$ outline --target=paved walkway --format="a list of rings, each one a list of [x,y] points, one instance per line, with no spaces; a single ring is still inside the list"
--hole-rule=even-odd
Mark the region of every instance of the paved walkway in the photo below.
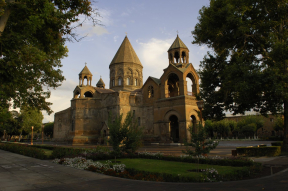
[[[112,190],[143,191],[165,190],[170,191],[175,190],[179,191],[184,190],[211,190],[232,191],[249,190],[253,191],[262,190],[266,190],[281,191],[288,190],[288,169],[268,177],[250,180],[212,183],[165,183],[140,181],[117,178],[82,170],[72,168],[53,163],[50,161],[36,159],[5,151],[0,150],[0,191],[37,190],[46,191],[56,191],[60,190],[67,191],[87,191],[91,190],[112,191]],[[287,157],[277,157],[270,160],[266,158],[266,162],[275,163],[280,163],[278,162],[287,163]]]

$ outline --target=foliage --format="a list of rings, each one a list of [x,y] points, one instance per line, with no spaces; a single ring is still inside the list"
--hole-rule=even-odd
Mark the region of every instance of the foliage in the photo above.
[[[19,118],[22,129],[24,131],[27,133],[32,131],[32,126],[34,127],[33,130],[33,132],[39,132],[42,126],[42,122],[43,118],[42,112],[37,109],[24,107],[20,110],[21,113]]]
[[[53,135],[54,127],[54,122],[49,122],[51,123],[46,123],[44,127],[44,132],[46,136],[50,136],[52,139]]]
[[[244,126],[241,128],[241,132],[246,136],[248,137],[249,135],[249,137],[254,135],[255,131],[256,133],[257,125],[254,123],[250,123],[252,124],[248,124]]]
[[[183,143],[187,146],[185,151],[183,150],[182,152],[189,155],[190,156],[197,156],[198,158],[203,154],[207,154],[212,150],[216,148],[218,144],[219,143],[213,140],[206,140],[205,130],[204,129],[202,125],[202,124],[199,123],[199,125],[195,127],[198,129],[193,133],[193,129],[192,125],[189,129],[191,137],[191,141],[189,143],[187,142]],[[190,146],[195,149],[191,150],[188,146]]]
[[[20,107],[24,104],[41,110],[45,110],[50,114],[52,111],[50,107],[51,104],[46,99],[50,97],[49,87],[55,88],[59,86],[64,79],[61,69],[61,59],[67,56],[68,50],[64,43],[68,40],[78,40],[77,35],[73,32],[75,28],[82,26],[79,17],[82,16],[86,19],[90,19],[93,23],[93,25],[98,24],[98,20],[96,19],[99,15],[97,10],[93,9],[90,0],[55,0],[51,1],[47,0],[37,1],[39,0],[19,0],[13,3],[0,4],[0,11],[6,9],[11,11],[8,21],[3,32],[0,39],[0,101],[2,107],[7,108],[10,101],[13,101],[14,107]]]
[[[125,132],[127,133],[126,136],[123,141],[123,145],[122,150],[126,152],[127,153],[135,153],[138,148],[142,145],[142,142],[143,128],[139,127],[137,122],[135,121],[133,116],[132,116],[131,112],[128,112],[125,121],[127,118],[129,126],[124,126],[124,128],[128,128]]]
[[[280,146],[282,150],[283,145],[283,141],[277,141],[279,142],[275,142],[271,143],[271,146]]]
[[[29,146],[30,145],[23,145],[11,143],[0,143],[0,149],[16,153],[31,157],[37,158],[40,159],[48,159],[48,156],[46,155],[44,150],[42,149],[37,148]]]
[[[208,52],[201,63],[200,68],[199,75],[201,79],[201,88],[200,95],[204,102],[204,106],[203,115],[205,119],[222,118],[225,110],[230,111],[236,114],[251,110],[265,114],[268,112],[276,113],[284,109],[285,127],[285,135],[287,134],[288,124],[288,90],[287,86],[288,78],[287,66],[288,56],[288,32],[287,28],[288,6],[288,0],[272,0],[268,1],[252,0],[210,0],[210,6],[204,7],[199,11],[198,23],[192,33],[194,38],[193,44],[206,45],[214,51]]]
[[[6,130],[6,134],[8,135],[19,134],[20,132],[21,126],[20,119],[19,121],[20,114],[16,111],[8,111],[8,109],[5,109],[1,110],[0,108],[0,136],[3,136],[4,134],[4,130]]]
[[[230,132],[230,128],[229,121],[227,120],[222,120],[215,122],[214,125],[215,132],[219,133],[222,136],[220,137],[224,137],[228,136],[229,132]]]
[[[254,156],[258,157],[263,156],[277,156],[281,154],[281,146],[272,146],[268,147],[238,147],[236,148],[237,152],[237,154],[242,155],[248,156],[250,157]]]
[[[112,121],[112,116],[110,112],[109,116],[109,120],[108,122],[110,138],[109,141],[113,148],[113,152],[115,157],[119,157],[122,151],[129,153],[132,152],[132,153],[136,151],[141,145],[142,132],[142,128],[138,128],[137,122],[134,121],[133,116],[130,111],[128,112],[125,119],[123,123],[122,122],[123,114],[114,118],[114,121]],[[122,148],[120,148],[120,144],[123,144]]]
[[[277,116],[277,117],[274,124],[273,129],[278,132],[279,131],[285,130],[284,129],[284,118],[283,120],[282,116]]]
[[[210,120],[206,120],[205,123],[205,127],[204,125],[205,132],[208,137],[214,137],[213,133],[214,131],[214,125],[212,121]]]

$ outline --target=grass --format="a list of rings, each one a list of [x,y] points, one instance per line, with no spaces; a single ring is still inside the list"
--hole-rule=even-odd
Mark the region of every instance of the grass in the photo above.
[[[182,174],[180,175],[184,176],[193,177],[197,177],[201,175],[201,173],[195,172],[190,172],[187,170],[197,170],[198,168],[198,164],[192,163],[176,162],[172,161],[168,161],[149,159],[130,159],[126,158],[128,159],[119,159],[123,165],[124,164],[125,164],[127,168],[133,168],[142,171],[173,174],[176,175]],[[233,172],[233,171],[238,169],[245,168],[246,167],[240,167],[222,166],[203,164],[199,164],[199,169],[203,169],[212,168],[216,169],[220,175],[228,174]],[[105,163],[105,161],[101,161],[99,162]]]
[[[43,149],[42,149],[45,153],[45,154],[49,159],[52,154],[53,150]]]

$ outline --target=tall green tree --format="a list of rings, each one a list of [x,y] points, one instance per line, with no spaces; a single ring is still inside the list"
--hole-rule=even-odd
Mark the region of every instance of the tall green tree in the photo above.
[[[192,43],[202,45],[206,45],[214,51],[208,52],[201,63],[199,72],[201,80],[201,97],[205,100],[205,104],[203,114],[206,119],[216,118],[221,119],[224,111],[228,110],[234,114],[243,113],[252,109],[263,114],[269,112],[276,113],[284,109],[285,146],[288,151],[288,77],[287,73],[288,59],[288,31],[287,27],[288,19],[288,0],[211,0],[209,6],[203,7],[200,11],[199,21],[192,33],[195,39]]]
[[[34,107],[40,110],[46,110],[49,114],[53,111],[49,108],[51,104],[45,100],[50,97],[49,87],[54,88],[58,87],[64,79],[61,69],[61,59],[67,56],[68,49],[65,45],[66,40],[79,40],[75,33],[74,29],[81,26],[79,16],[83,15],[86,19],[90,19],[94,25],[98,23],[97,17],[99,16],[97,10],[93,9],[92,5],[90,0],[19,0],[15,1],[7,0],[0,0],[0,20],[4,20],[8,22],[1,22],[0,39],[0,102],[3,108],[8,108],[8,104],[13,100],[14,107],[22,107],[23,103],[30,107]],[[8,10],[9,14],[6,14]]]
[[[32,126],[34,127],[33,132],[39,132],[42,126],[43,115],[42,112],[37,109],[24,107],[25,108],[22,108],[20,112],[21,112],[20,117],[19,115],[19,119],[21,126],[21,130],[25,131],[26,133],[30,133],[32,130]]]

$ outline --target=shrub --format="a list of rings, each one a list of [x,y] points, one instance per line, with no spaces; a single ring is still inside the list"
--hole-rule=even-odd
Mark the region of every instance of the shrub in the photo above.
[[[40,159],[48,159],[48,157],[45,153],[44,150],[38,148],[32,147],[28,145],[13,144],[7,143],[1,143],[0,145],[0,149],[12,152],[19,154]]]
[[[238,147],[236,148],[237,152],[239,155],[252,156],[258,156],[256,157],[263,156],[277,156],[281,154],[281,147],[279,146],[272,146],[270,147]]]

